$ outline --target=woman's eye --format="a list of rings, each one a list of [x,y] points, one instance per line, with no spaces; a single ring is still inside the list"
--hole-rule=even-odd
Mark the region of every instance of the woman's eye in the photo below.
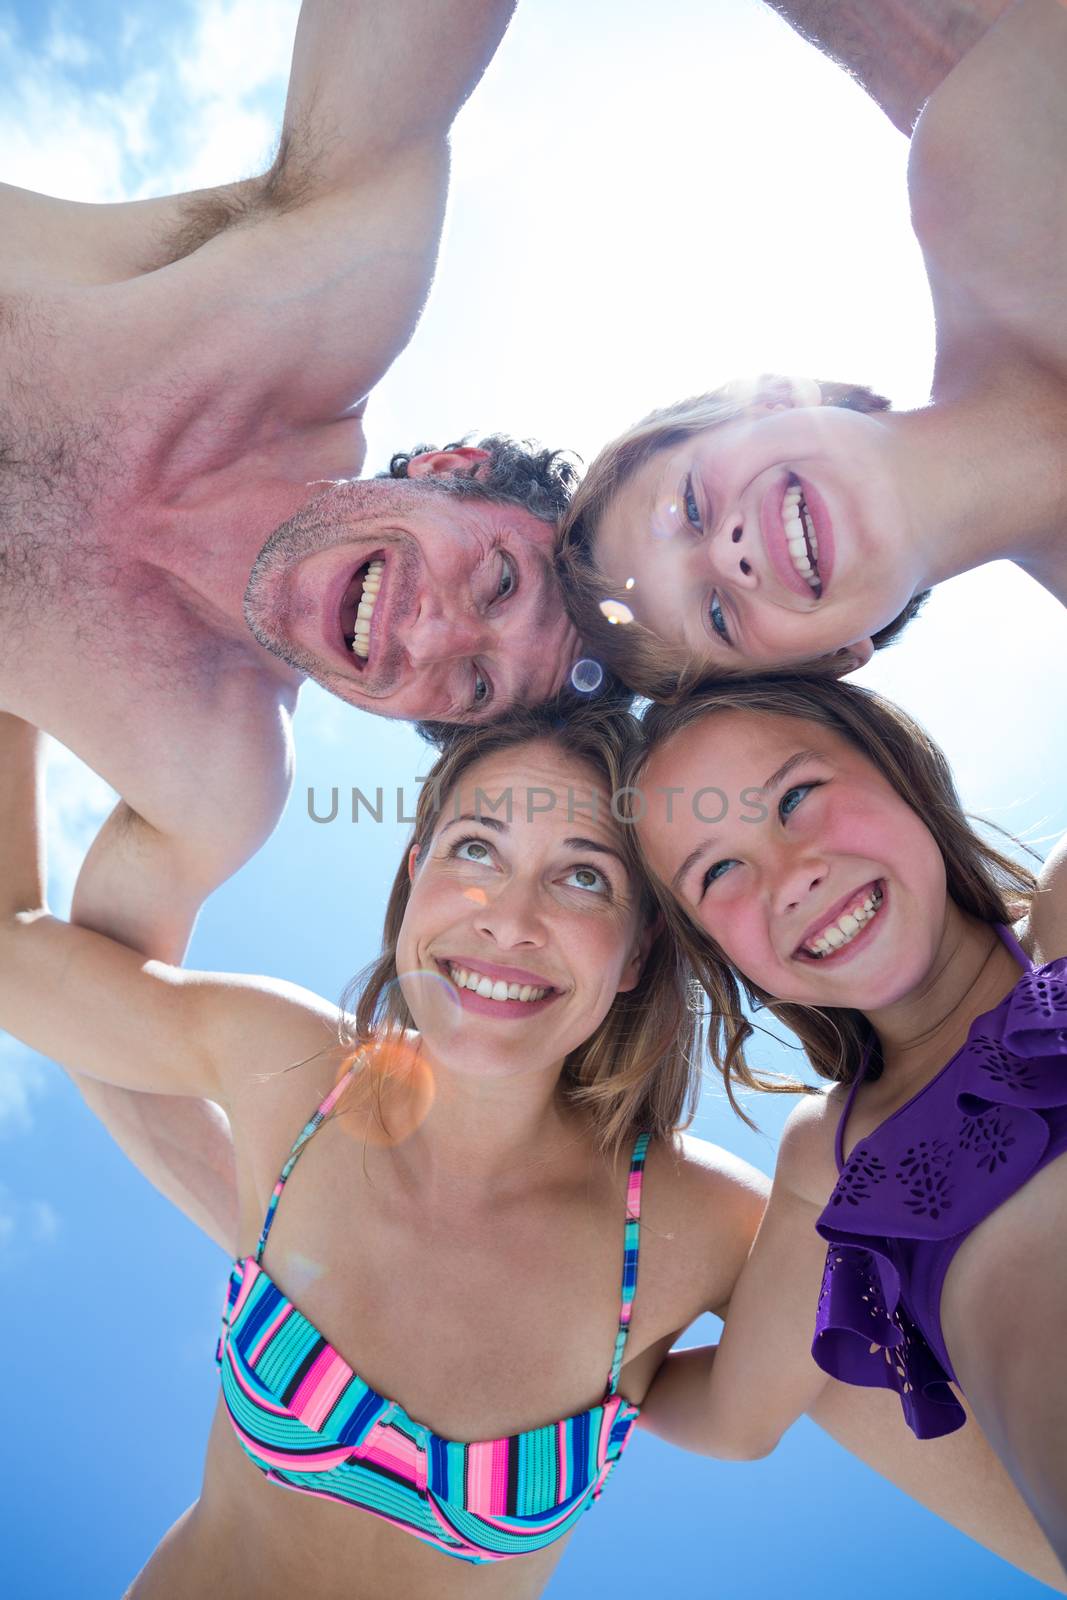
[[[473,708],[485,704],[489,696],[489,685],[487,679],[475,669],[474,678],[474,689],[472,702]]]
[[[820,785],[813,782],[796,786],[786,791],[783,795],[779,804],[779,815],[784,819],[792,814],[810,791]]]
[[[736,862],[730,858],[715,863],[705,871],[702,881],[702,894],[707,891],[711,884],[719,880]]]
[[[720,599],[716,591],[713,591],[709,602],[708,615],[713,629],[727,644],[732,643],[730,637]]]
[[[490,847],[483,841],[475,838],[459,840],[453,848],[453,855],[458,859],[482,863],[489,861],[491,857]]]
[[[517,578],[514,562],[508,555],[501,553],[501,574],[495,598],[499,599],[508,596],[515,589]]]
[[[701,513],[693,489],[691,476],[686,476],[683,488],[683,503],[685,516],[690,525],[699,531],[702,531]]]
[[[568,875],[568,880],[573,880],[574,886],[587,890],[595,890],[608,891],[610,887],[604,875],[595,869],[585,866],[580,866],[573,869]]]

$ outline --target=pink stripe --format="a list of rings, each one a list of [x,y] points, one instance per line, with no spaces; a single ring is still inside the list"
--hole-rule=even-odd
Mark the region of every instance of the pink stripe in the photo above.
[[[375,1424],[369,1432],[363,1445],[351,1453],[361,1461],[366,1460],[409,1477],[413,1485],[418,1481],[418,1451],[416,1446],[401,1435],[393,1433],[386,1438],[380,1424]]]
[[[318,1429],[336,1401],[341,1390],[352,1375],[352,1371],[332,1347],[328,1346],[319,1354],[291,1399],[291,1409],[310,1427]]]
[[[509,1447],[507,1439],[492,1442],[491,1477],[490,1495],[488,1505],[489,1511],[496,1515],[507,1515],[507,1498]]]
[[[230,1314],[231,1323],[235,1320],[246,1301],[256,1278],[259,1274],[260,1270],[253,1258],[249,1257],[240,1263],[243,1275],[239,1290]]]
[[[248,1358],[249,1365],[254,1369],[263,1351],[281,1325],[291,1316],[295,1308],[287,1301],[283,1301],[282,1305],[255,1345]]]
[[[238,1385],[250,1400],[259,1408],[276,1416],[289,1416],[288,1410],[283,1406],[278,1405],[263,1397],[260,1392],[249,1385],[237,1362],[236,1356],[231,1346],[227,1342],[226,1351],[229,1366]]]
[[[311,1472],[328,1471],[343,1464],[351,1455],[350,1448],[342,1446],[313,1452],[310,1456],[305,1454],[288,1453],[273,1449],[254,1437],[246,1433],[230,1414],[230,1420],[235,1432],[251,1454],[262,1459],[272,1465],[296,1472]]]
[[[561,1421],[556,1424],[557,1442],[558,1487],[557,1494],[560,1500],[566,1498],[569,1479],[567,1443],[568,1428],[566,1422]]]
[[[488,1526],[520,1537],[524,1534],[529,1534],[533,1537],[547,1529],[556,1528],[574,1513],[576,1503],[580,1503],[581,1496],[574,1496],[571,1503],[560,1510],[558,1516],[538,1521],[535,1527],[531,1527],[521,1519],[513,1519],[476,1513],[481,1521]],[[593,1480],[590,1489],[600,1480]]]

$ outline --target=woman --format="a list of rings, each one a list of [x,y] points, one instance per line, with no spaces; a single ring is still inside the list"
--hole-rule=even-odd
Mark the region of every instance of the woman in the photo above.
[[[957,1382],[1060,1556],[1067,1562],[1067,1391],[1060,1349],[1067,1313],[1067,854],[1061,844],[1037,877],[974,832],[960,808],[945,757],[902,711],[868,692],[825,679],[767,678],[729,685],[648,717],[649,748],[627,777],[647,805],[637,835],[681,940],[711,1000],[712,1053],[733,1099],[735,1085],[774,1087],[748,1068],[742,995],[794,1028],[815,1071],[836,1086],[801,1102],[786,1125],[769,1210],[732,1306],[710,1388],[719,1447],[743,1455],[764,1453],[806,1404],[814,1377],[809,1348],[821,1367],[841,1380],[897,1390],[909,1425],[920,1439],[945,1434],[965,1421],[950,1384]]]
[[[199,1502],[171,1532],[131,1589],[137,1600],[183,1593],[352,1595],[352,1572],[364,1572],[367,1593],[446,1596],[473,1592],[472,1563],[500,1563],[477,1580],[486,1593],[539,1594],[571,1524],[601,1490],[670,1343],[707,1305],[724,1305],[763,1205],[760,1176],[719,1152],[680,1161],[671,1144],[698,1081],[685,1053],[692,1030],[680,976],[608,806],[633,723],[623,715],[553,727],[546,719],[470,735],[437,765],[387,911],[384,953],[361,997],[351,1038],[338,1044],[335,1008],[294,986],[169,969],[44,913],[31,831],[32,730],[4,718],[3,916],[0,1016],[11,1033],[81,1070],[123,1085],[219,1099],[235,1129],[241,1239],[220,1340],[222,1385]],[[651,1291],[635,1301],[643,1175],[651,1220],[639,1257]],[[551,813],[536,808],[532,789],[560,794]],[[600,815],[567,813],[598,794]],[[484,809],[503,794],[515,819]],[[278,1482],[325,1498],[279,1493]]]
[[[931,406],[911,414],[893,414],[870,390],[778,380],[724,390],[655,412],[605,449],[591,466],[567,516],[562,566],[574,619],[586,643],[637,692],[668,699],[693,675],[735,673],[830,657],[846,671],[898,633],[931,585],[991,559],[1010,558],[1067,603],[1067,485],[1063,465],[1067,432],[1067,333],[1055,310],[1067,292],[1067,218],[1062,201],[1067,142],[1067,13],[1057,0],[1022,0],[990,28],[934,93],[917,125],[911,150],[910,187],[915,228],[926,259],[936,315],[937,347]]]
[[[682,969],[633,866],[611,803],[636,726],[623,714],[558,724],[538,717],[462,735],[425,784],[414,837],[387,908],[383,956],[364,987],[349,1041],[338,1044],[334,1009],[293,985],[179,972],[46,916],[34,863],[32,729],[0,718],[0,885],[0,1019],[29,1043],[118,1082],[220,1097],[235,1128],[241,1233],[218,1346],[222,1381],[200,1500],[173,1529],[130,1590],[136,1600],[191,1593],[442,1596],[539,1594],[573,1523],[601,1490],[638,1417],[668,1439],[705,1449],[677,1398],[694,1353],[666,1354],[678,1334],[706,1309],[724,1310],[763,1209],[762,1177],[716,1148],[674,1137],[695,1088]],[[927,1467],[869,1398],[824,1382],[813,1406],[832,1431],[926,1502],[1027,1569],[1049,1578],[1044,1543],[977,1435],[946,1446]]]

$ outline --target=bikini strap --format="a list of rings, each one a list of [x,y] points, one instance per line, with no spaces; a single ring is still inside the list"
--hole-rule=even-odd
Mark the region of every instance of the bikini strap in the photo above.
[[[1021,965],[1025,971],[1033,971],[1033,963],[1030,957],[1021,945],[1012,928],[1008,925],[995,924],[996,930],[1003,943]]]
[[[844,1169],[844,1138],[845,1130],[859,1086],[866,1078],[873,1040],[873,1033],[865,1043],[860,1062],[852,1082],[838,1121],[835,1137],[835,1157],[838,1173]]]
[[[622,1366],[637,1283],[640,1239],[640,1219],[645,1161],[651,1134],[646,1131],[638,1136],[633,1151],[628,1177],[620,1317],[612,1364],[606,1388],[605,1401],[615,1395]]]
[[[362,1057],[361,1051],[334,1087],[319,1105],[294,1142],[271,1195],[255,1253],[255,1261],[259,1265],[273,1223],[280,1196],[297,1160],[308,1142],[334,1108]]]

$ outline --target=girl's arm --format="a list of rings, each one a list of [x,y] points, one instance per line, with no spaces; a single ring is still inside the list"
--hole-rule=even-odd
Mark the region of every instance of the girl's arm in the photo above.
[[[832,1187],[832,1113],[836,1108],[823,1096],[800,1100],[783,1130],[773,1187],[752,1248],[729,1300],[726,1322],[720,1345],[713,1350],[672,1352],[652,1383],[642,1411],[642,1425],[685,1448],[727,1459],[754,1459],[770,1453],[787,1427],[813,1404],[826,1379],[809,1354],[827,1244],[815,1233],[814,1224]]]

